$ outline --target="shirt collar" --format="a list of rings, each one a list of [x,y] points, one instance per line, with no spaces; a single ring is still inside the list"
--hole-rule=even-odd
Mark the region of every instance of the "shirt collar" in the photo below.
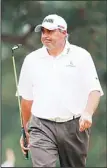
[[[68,53],[70,50],[70,44],[67,40],[64,48],[64,49],[61,53],[60,55],[64,55],[68,54]]]

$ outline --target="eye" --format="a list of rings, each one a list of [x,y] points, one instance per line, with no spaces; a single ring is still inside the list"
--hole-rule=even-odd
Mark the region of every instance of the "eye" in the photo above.
[[[50,30],[42,28],[41,27],[41,32],[44,34],[52,34],[57,31],[55,30]]]
[[[48,33],[51,34],[55,31],[52,30],[48,30]]]
[[[49,33],[52,34],[56,32],[56,28],[55,30],[49,30]]]

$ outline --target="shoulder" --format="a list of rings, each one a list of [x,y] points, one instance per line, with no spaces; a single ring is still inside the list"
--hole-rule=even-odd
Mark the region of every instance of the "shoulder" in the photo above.
[[[26,56],[24,60],[24,61],[28,62],[32,62],[36,60],[42,56],[44,52],[43,53],[44,49],[43,47],[40,48],[32,52],[27,55]]]
[[[92,59],[91,54],[90,55],[89,51],[86,50],[86,49],[76,45],[72,44],[70,44],[71,52],[75,58],[76,60],[76,58],[81,60],[82,61],[83,60]]]
[[[32,67],[36,62],[37,64],[37,60],[43,55],[44,51],[43,47],[42,47],[38,49],[34,51],[33,51],[27,55],[25,57],[22,64],[23,67],[26,68]]]
[[[90,54],[86,49],[76,45],[70,44],[72,51],[76,53],[77,55],[77,53],[81,53],[83,55],[88,55],[89,57]]]

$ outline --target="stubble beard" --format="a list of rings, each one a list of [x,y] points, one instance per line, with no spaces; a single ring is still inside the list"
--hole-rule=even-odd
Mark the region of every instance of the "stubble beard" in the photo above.
[[[56,48],[54,47],[56,46],[50,45],[51,46],[43,44],[48,50],[52,50]]]

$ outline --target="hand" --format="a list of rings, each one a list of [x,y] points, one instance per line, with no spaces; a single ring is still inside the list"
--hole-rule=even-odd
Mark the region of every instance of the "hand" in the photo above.
[[[21,149],[23,154],[26,155],[26,151],[29,150],[29,135],[26,131],[26,134],[28,145],[27,147],[24,147],[24,142],[23,137],[22,135],[20,139],[20,143]]]
[[[81,116],[79,120],[79,128],[80,132],[84,131],[86,129],[91,127],[92,123],[92,115],[87,112],[84,112]]]

